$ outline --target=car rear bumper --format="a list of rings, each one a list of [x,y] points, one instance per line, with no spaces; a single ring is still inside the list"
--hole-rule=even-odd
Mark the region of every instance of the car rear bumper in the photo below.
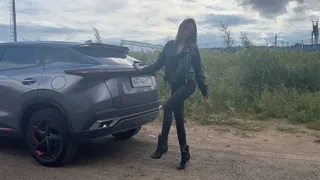
[[[95,115],[87,124],[82,130],[78,132],[74,132],[73,135],[76,139],[80,140],[91,139],[109,135],[120,132],[122,132],[138,127],[142,126],[146,124],[155,120],[159,113],[160,106],[160,102],[154,103],[137,107],[132,107],[123,109],[111,110],[102,110],[95,113]]]

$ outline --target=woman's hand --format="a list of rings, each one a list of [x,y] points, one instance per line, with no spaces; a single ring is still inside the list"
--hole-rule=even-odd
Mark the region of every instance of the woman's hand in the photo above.
[[[137,64],[133,64],[133,66],[136,70],[140,70],[140,66]]]
[[[135,69],[139,71],[141,69],[141,65],[140,67],[139,63],[134,63],[133,66]]]
[[[205,103],[208,104],[210,104],[211,100],[210,102],[210,95],[207,96],[203,99],[205,99]]]

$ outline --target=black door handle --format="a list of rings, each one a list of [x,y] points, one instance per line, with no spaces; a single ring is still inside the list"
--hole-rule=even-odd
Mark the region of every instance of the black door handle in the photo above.
[[[22,83],[22,84],[27,85],[29,85],[34,83],[37,81],[33,78],[27,78],[23,80]]]

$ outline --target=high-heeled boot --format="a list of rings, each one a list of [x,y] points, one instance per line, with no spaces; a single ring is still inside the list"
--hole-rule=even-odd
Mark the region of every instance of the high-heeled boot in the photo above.
[[[178,171],[179,170],[185,169],[185,168],[188,163],[190,159],[190,157],[189,146],[187,145],[183,145],[185,146],[180,146],[181,154],[181,159],[180,163],[177,167]]]
[[[158,143],[156,151],[150,156],[151,158],[156,159],[160,159],[164,153],[166,153],[168,150],[168,145],[167,138],[165,138],[161,135],[159,135],[158,139]]]

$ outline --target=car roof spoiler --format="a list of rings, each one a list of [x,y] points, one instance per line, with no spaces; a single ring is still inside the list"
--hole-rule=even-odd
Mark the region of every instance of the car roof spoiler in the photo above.
[[[129,49],[130,48],[116,45],[105,44],[101,43],[94,43],[91,41],[86,41],[85,43],[76,45],[72,47],[74,48],[91,47],[105,48],[109,50],[120,52],[126,54],[128,54],[129,50]]]

